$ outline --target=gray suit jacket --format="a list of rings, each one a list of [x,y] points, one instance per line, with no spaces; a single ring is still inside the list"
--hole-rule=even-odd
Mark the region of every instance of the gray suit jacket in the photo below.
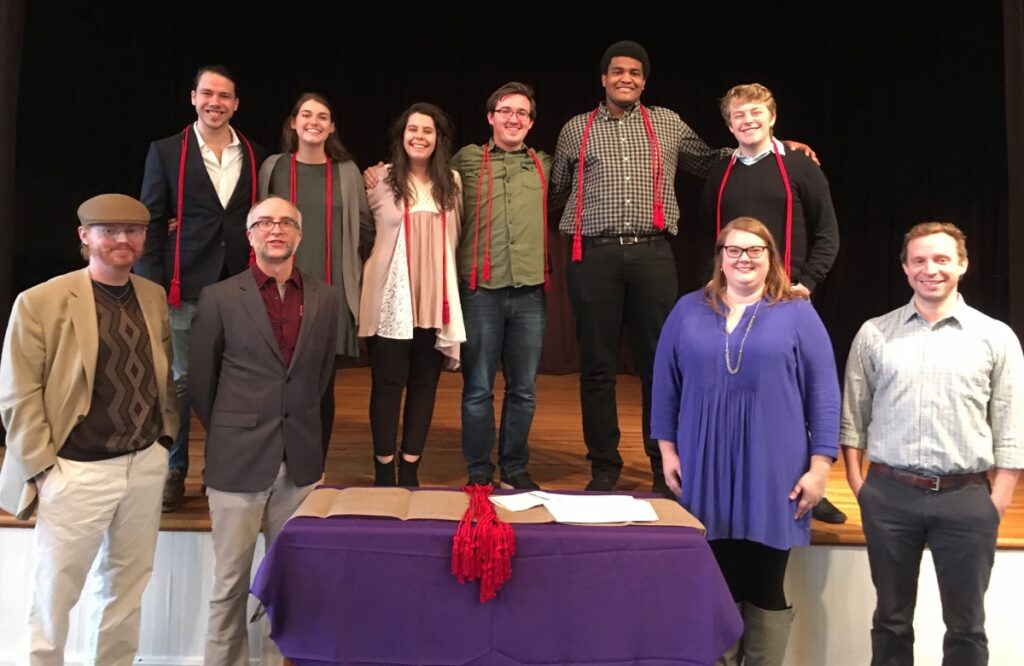
[[[290,480],[300,486],[316,482],[323,472],[324,464],[321,436],[320,404],[334,367],[338,297],[335,288],[302,274],[303,314],[297,345],[290,366],[286,366],[251,269],[202,290],[191,336],[188,385],[193,408],[207,431],[204,478],[206,486],[226,492],[258,492],[271,487],[286,452]]]

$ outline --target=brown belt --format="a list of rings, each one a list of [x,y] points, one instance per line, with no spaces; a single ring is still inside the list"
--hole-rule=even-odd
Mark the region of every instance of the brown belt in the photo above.
[[[964,474],[946,475],[935,475],[923,474],[892,467],[883,463],[872,462],[869,469],[870,473],[877,473],[908,485],[933,491],[940,491],[958,488],[969,485],[979,485],[988,483],[988,476],[986,472],[980,472]]]

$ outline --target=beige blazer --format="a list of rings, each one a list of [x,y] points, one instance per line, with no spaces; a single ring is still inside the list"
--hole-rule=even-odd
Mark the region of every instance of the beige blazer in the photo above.
[[[96,308],[88,268],[51,279],[20,294],[13,305],[0,361],[0,417],[7,432],[7,451],[0,473],[0,507],[23,520],[32,516],[36,504],[36,488],[33,478],[54,464],[59,450],[74,426],[88,414],[92,397],[98,350],[98,336]],[[174,438],[178,429],[177,400],[169,367],[172,353],[165,292],[161,286],[133,274],[131,280],[149,332],[160,407],[163,419],[162,436]]]

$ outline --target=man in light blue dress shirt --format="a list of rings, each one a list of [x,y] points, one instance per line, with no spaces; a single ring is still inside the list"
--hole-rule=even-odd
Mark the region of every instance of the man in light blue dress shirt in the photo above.
[[[848,481],[860,504],[872,576],[878,598],[872,629],[872,664],[913,664],[913,621],[921,556],[925,544],[932,551],[946,627],[943,664],[985,664],[988,660],[984,600],[992,569],[999,523],[1010,502],[1024,459],[1024,359],[1019,342],[1010,328],[968,306],[958,293],[958,284],[968,265],[965,237],[955,225],[931,222],[916,225],[906,234],[901,255],[903,269],[915,294],[907,305],[864,323],[854,340],[846,369],[841,436]],[[871,465],[866,480],[861,473],[865,451]]]

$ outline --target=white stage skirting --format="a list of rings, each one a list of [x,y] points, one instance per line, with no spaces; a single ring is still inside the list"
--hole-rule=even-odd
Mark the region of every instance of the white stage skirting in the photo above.
[[[874,599],[865,548],[815,546],[793,551],[787,577],[788,596],[797,613],[786,662],[790,666],[859,666],[870,662],[869,628]],[[160,665],[201,665],[213,565],[211,537],[208,532],[160,532],[153,576],[144,596],[140,648],[136,663]],[[1024,665],[1024,642],[1021,631],[1024,608],[1024,551],[997,551],[992,583],[986,601],[992,666]],[[0,527],[0,666],[16,665],[26,633],[25,624],[32,567],[32,530]],[[943,623],[930,554],[924,554],[916,620],[916,664],[940,664]],[[86,637],[80,629],[86,614],[80,603],[73,613],[67,652],[67,664],[80,664]],[[254,636],[251,654],[259,655]],[[263,555],[260,544],[257,559]]]

